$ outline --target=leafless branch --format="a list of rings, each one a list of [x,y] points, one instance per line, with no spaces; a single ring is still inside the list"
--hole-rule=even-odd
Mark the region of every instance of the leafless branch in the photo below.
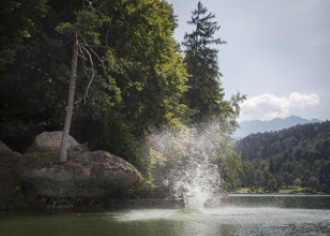
[[[84,97],[84,103],[86,104],[88,93],[90,88],[95,75],[93,59],[91,54],[89,50],[86,48],[80,45],[79,48],[87,54],[89,61],[89,62],[91,66],[92,72],[90,76],[90,79],[85,92]]]
[[[97,52],[94,51],[92,47],[89,48],[89,49],[98,60],[100,63],[101,63],[104,75],[105,76],[107,77],[108,76],[107,69],[107,68],[104,62],[100,56],[99,56]]]
[[[83,43],[79,43],[79,57],[81,57],[85,61],[89,61],[92,70],[92,74],[90,76],[89,82],[86,89],[84,96],[84,103],[86,104],[87,99],[89,91],[95,75],[94,69],[93,55],[98,60],[101,65],[105,77],[108,78],[107,67],[106,65],[100,56],[94,49],[95,48],[102,48],[106,50],[110,50],[112,53],[119,66],[121,74],[129,81],[131,81],[131,80],[126,72],[125,66],[124,64],[118,57],[112,48],[108,46],[108,36],[110,31],[109,27],[106,36],[106,45],[94,45],[88,44],[84,38],[81,40],[85,41]],[[87,0],[83,0],[86,4],[85,6],[91,10],[91,11],[100,15],[105,18],[108,22],[110,27],[111,23],[110,20],[106,17],[107,16],[97,9],[93,7],[93,3],[96,1]],[[89,77],[88,76],[86,71],[84,67],[84,72],[87,77]]]
[[[123,76],[129,81],[132,81],[126,72],[126,71],[124,63],[120,60],[115,52],[111,47],[102,45],[91,45],[86,43],[84,44],[79,44],[85,47],[92,48],[103,48],[111,51],[115,58],[118,64],[119,64],[120,70]],[[105,69],[106,68],[103,62],[103,61],[95,51],[93,49],[93,53],[103,65],[103,69]]]
[[[96,8],[94,8],[92,4],[93,4],[93,2],[88,0],[85,0],[86,4],[87,2],[87,6],[90,10],[91,9],[92,12],[95,12],[99,14],[103,17],[107,19],[106,15],[100,11]],[[111,23],[108,19],[108,23],[111,24]]]

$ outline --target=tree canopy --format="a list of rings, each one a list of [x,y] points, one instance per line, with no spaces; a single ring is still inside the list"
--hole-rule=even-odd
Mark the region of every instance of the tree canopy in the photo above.
[[[37,1],[18,0],[12,1],[4,0],[1,15],[0,94],[0,138],[16,151],[25,152],[37,134],[44,131],[63,130],[72,60],[73,43],[75,39],[79,41],[76,78],[71,134],[81,143],[87,142],[90,150],[101,149],[107,150],[133,163],[140,169],[144,168],[144,159],[138,156],[136,149],[139,144],[153,129],[168,126],[178,130],[188,127],[190,121],[201,122],[213,115],[220,115],[222,121],[226,121],[224,131],[227,138],[232,131],[239,111],[238,103],[243,99],[239,94],[229,101],[224,101],[224,90],[221,86],[217,56],[218,50],[210,47],[223,42],[213,36],[219,27],[213,20],[215,16],[207,13],[206,8],[199,3],[190,23],[196,26],[194,32],[185,36],[185,55],[181,54],[173,35],[177,24],[172,6],[163,0],[147,0],[135,1],[123,0],[105,1],[71,0],[65,1],[47,0]]]

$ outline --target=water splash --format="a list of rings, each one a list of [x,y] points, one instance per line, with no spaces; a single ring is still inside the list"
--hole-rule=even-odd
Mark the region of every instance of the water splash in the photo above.
[[[161,182],[166,186],[171,197],[183,197],[187,208],[198,209],[217,201],[219,196],[219,191],[221,184],[220,172],[217,164],[222,157],[224,152],[223,147],[226,141],[226,136],[222,133],[220,124],[210,124],[179,132],[175,132],[168,129],[151,136],[149,144],[157,153],[166,158],[163,168],[156,169],[162,174],[157,178],[162,178]]]

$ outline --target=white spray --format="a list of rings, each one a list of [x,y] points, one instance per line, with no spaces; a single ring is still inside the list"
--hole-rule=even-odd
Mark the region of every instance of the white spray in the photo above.
[[[178,132],[174,132],[168,129],[157,134],[153,134],[150,138],[149,144],[151,148],[166,159],[163,170],[162,177],[163,184],[167,185],[171,192],[171,196],[178,197],[183,197],[187,208],[195,208],[193,209],[203,208],[206,204],[210,204],[218,200],[221,181],[220,175],[217,163],[223,154],[223,148],[227,139],[223,133],[219,124],[210,124],[200,127]]]

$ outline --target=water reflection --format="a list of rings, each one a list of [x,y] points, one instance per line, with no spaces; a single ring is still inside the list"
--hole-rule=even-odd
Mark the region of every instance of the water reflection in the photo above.
[[[330,209],[330,195],[307,195],[273,194],[233,194],[228,198],[222,199],[220,205],[224,206],[257,207],[267,207],[267,206],[283,208],[293,208],[316,209]]]
[[[269,204],[265,206],[265,202],[273,201],[277,196],[264,196],[264,200],[259,196],[236,196],[235,200],[229,203],[216,208],[196,209],[131,209],[93,213],[58,213],[54,214],[46,213],[0,213],[0,235],[9,236],[33,236],[37,235],[58,236],[89,236],[93,235],[102,236],[130,235],[139,236],[149,236],[154,235],[161,236],[220,235],[329,235],[330,229],[330,208],[318,209],[310,209],[300,205],[300,208],[290,208],[280,207],[276,205],[279,201],[274,201],[276,206]],[[330,197],[311,197],[303,196],[304,200],[322,202],[329,202]],[[286,197],[281,196],[281,201],[293,201],[294,197]],[[259,204],[250,205],[253,199]],[[247,203],[244,206],[242,198],[246,199]],[[236,200],[237,205],[233,204]],[[301,202],[298,197],[298,202]]]
[[[163,232],[156,233],[158,235],[286,235],[290,234],[301,235],[309,235],[313,234],[320,235],[327,235],[330,231],[330,210],[292,209],[288,209],[268,207],[262,208],[251,208],[223,207],[223,208],[196,210],[135,210],[122,213],[118,213],[114,217],[117,221],[131,224],[138,223],[147,227],[152,222],[153,226],[159,227],[163,226]]]

